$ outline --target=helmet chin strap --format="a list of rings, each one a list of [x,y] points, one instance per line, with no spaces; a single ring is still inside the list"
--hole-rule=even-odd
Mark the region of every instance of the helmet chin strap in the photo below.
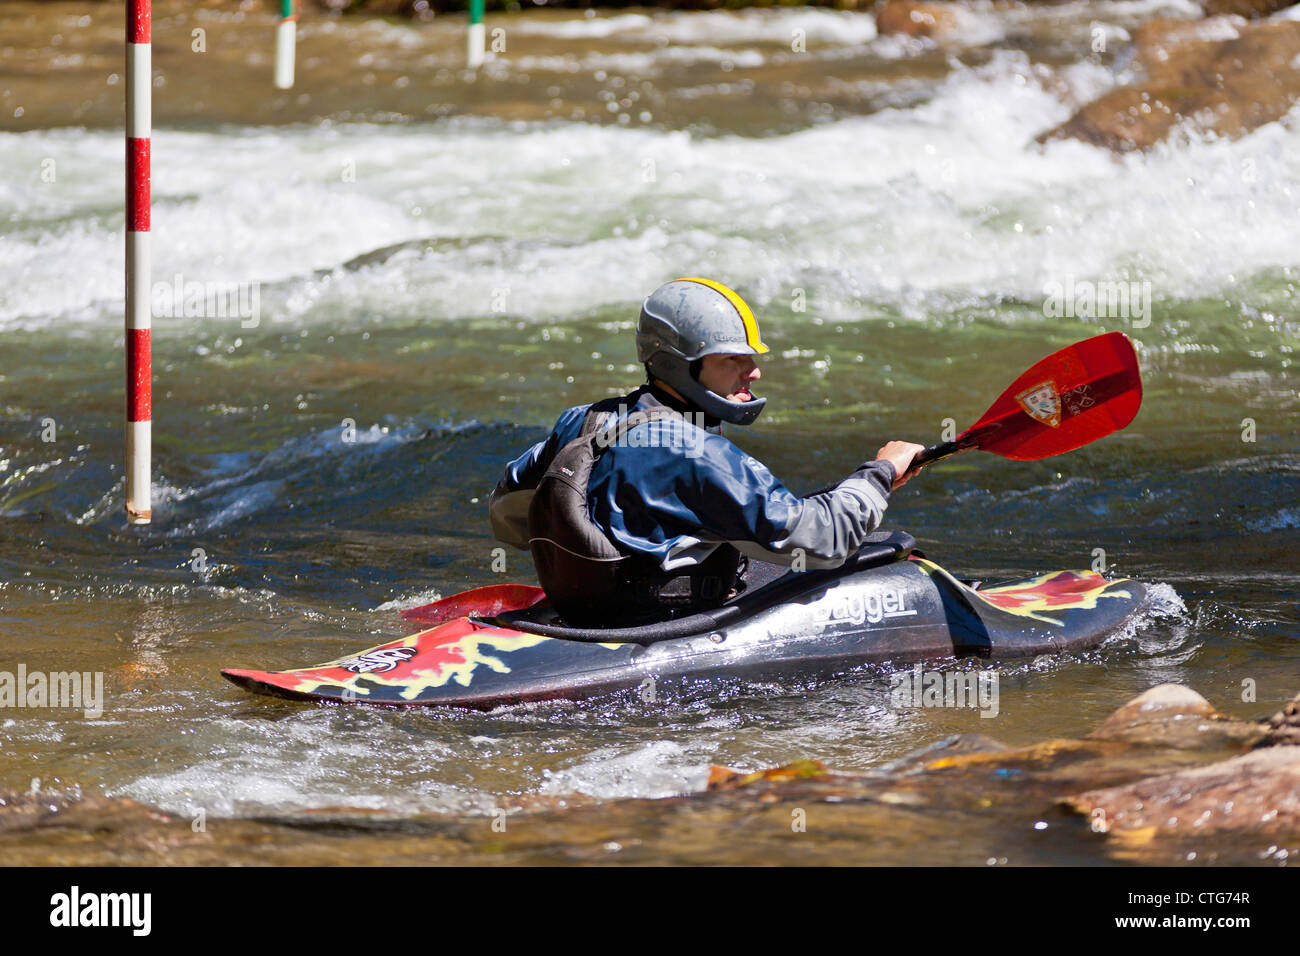
[[[730,401],[703,386],[690,372],[689,364],[660,351],[646,363],[648,371],[654,376],[670,386],[686,400],[708,415],[730,424],[749,425],[757,418],[765,406],[767,398],[753,399],[747,402],[736,402]]]

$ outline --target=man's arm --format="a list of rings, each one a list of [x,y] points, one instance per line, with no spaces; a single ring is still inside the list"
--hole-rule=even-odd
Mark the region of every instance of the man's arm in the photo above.
[[[765,485],[752,540],[730,542],[742,553],[756,559],[787,566],[797,563],[806,568],[835,568],[858,551],[866,539],[882,522],[896,475],[895,466],[887,460],[875,460],[864,463],[849,476],[828,490],[802,498],[792,494],[759,463],[750,458],[751,468],[766,474],[771,482]]]
[[[824,491],[803,498],[791,493],[765,466],[720,436],[709,436],[695,462],[686,502],[705,538],[725,541],[752,558],[787,566],[798,564],[807,568],[836,568],[861,547],[869,533],[879,527],[898,476],[896,454],[861,464],[851,475]]]

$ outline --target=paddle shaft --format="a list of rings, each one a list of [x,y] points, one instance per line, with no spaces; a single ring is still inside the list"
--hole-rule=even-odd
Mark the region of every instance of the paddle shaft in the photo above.
[[[909,474],[924,465],[952,456],[967,449],[954,441],[948,441],[929,446],[916,455],[908,470]]]
[[[972,444],[962,444],[957,441],[945,441],[925,448],[915,456],[905,475],[914,476],[923,466],[952,456],[976,446]]]

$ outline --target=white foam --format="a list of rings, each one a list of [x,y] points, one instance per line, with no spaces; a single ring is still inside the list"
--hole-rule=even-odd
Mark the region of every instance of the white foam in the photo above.
[[[1020,24],[1035,22],[1057,25],[1071,23],[1086,25],[1096,24],[1102,28],[1132,26],[1156,17],[1179,19],[1200,19],[1205,15],[1202,6],[1193,0],[1073,0],[1069,2],[1046,5],[1032,4],[1005,6],[982,2],[975,6],[980,11],[1008,22]]]
[[[1147,584],[1146,593],[1146,599],[1143,606],[1144,613],[1148,615],[1153,619],[1174,619],[1185,620],[1189,612],[1183,599],[1172,586],[1166,583]]]
[[[384,613],[409,609],[440,601],[444,596],[439,590],[424,590],[405,597],[396,598],[382,603],[373,609],[375,613]]]
[[[1145,584],[1145,598],[1137,612],[1104,641],[1107,646],[1136,639],[1141,652],[1150,655],[1161,654],[1166,665],[1176,659],[1169,656],[1170,652],[1181,650],[1186,654],[1193,653],[1195,649],[1183,650],[1190,631],[1187,626],[1191,621],[1185,602],[1173,587],[1166,583]]]
[[[213,718],[194,728],[184,747],[160,755],[158,772],[136,778],[106,794],[132,798],[181,815],[195,816],[200,809],[209,818],[293,810],[350,807],[408,813],[424,811],[489,811],[494,798],[429,779],[427,769],[455,752],[437,739],[403,737],[381,781],[359,776],[356,767],[373,767],[376,750],[390,742],[394,729],[388,715],[348,709],[318,708],[303,710],[283,720],[272,721]]]
[[[607,37],[617,33],[639,31],[644,29],[652,23],[651,17],[643,14],[621,14],[612,16],[577,17],[570,19],[535,19],[523,17],[510,24],[510,30],[520,35],[538,35],[568,38],[590,38]]]
[[[862,44],[877,36],[874,17],[866,13],[804,8],[787,9],[728,11],[676,11],[649,16],[641,14],[622,14],[613,16],[558,20],[521,19],[508,27],[509,31],[522,35],[537,35],[570,38],[583,38],[648,36],[663,39],[675,44],[735,44],[762,42],[789,46],[795,30],[801,30],[808,43]]]
[[[1270,270],[1300,267],[1300,247],[1292,241],[1300,200],[1300,132],[1275,122],[1236,142],[1177,144],[1122,158],[1073,140],[1036,147],[1032,140],[1112,82],[1108,70],[1083,64],[1048,75],[1021,55],[999,52],[981,69],[957,69],[926,103],[758,139],[563,123],[542,125],[463,120],[402,127],[340,126],[262,130],[244,135],[158,131],[156,154],[171,157],[156,173],[155,278],[263,282],[261,312],[270,329],[422,322],[489,315],[504,296],[506,315],[541,321],[562,320],[613,304],[631,306],[666,275],[707,271],[731,278],[759,307],[805,288],[812,315],[847,320],[888,311],[920,317],[1009,298],[1041,303],[1046,283],[1063,279],[1150,280],[1155,302],[1217,295]],[[121,220],[103,212],[120,204],[120,183],[102,170],[64,192],[0,185],[0,216],[13,222],[0,262],[0,329],[60,327],[69,334],[121,319]],[[113,133],[0,134],[0,144],[35,166],[47,152],[85,170],[121,142]],[[414,246],[364,268],[340,268],[353,257],[403,241]],[[440,236],[459,240],[426,249],[420,243]],[[355,183],[340,176],[355,161]]]
[[[579,793],[606,799],[625,797],[652,798],[665,797],[701,788],[708,771],[698,765],[691,766],[684,750],[679,744],[668,741],[657,741],[637,746],[623,753],[612,747],[600,748],[564,770],[546,772],[547,780],[540,789],[543,794],[560,794]]]
[[[642,78],[659,75],[668,65],[698,63],[726,63],[740,69],[760,67],[767,60],[763,54],[755,50],[732,50],[711,46],[698,46],[669,47],[654,52],[590,53],[575,55],[524,56],[497,62],[502,71],[573,73],[603,71],[632,74]]]

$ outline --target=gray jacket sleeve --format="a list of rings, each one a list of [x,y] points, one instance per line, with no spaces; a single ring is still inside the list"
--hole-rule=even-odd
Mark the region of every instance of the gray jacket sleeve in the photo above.
[[[793,502],[775,501],[770,525],[782,531],[765,541],[731,541],[734,546],[749,557],[777,564],[811,569],[837,567],[860,548],[868,535],[880,525],[886,510],[891,488],[896,476],[894,466],[888,461],[881,460],[864,463],[850,476],[831,488]]]

